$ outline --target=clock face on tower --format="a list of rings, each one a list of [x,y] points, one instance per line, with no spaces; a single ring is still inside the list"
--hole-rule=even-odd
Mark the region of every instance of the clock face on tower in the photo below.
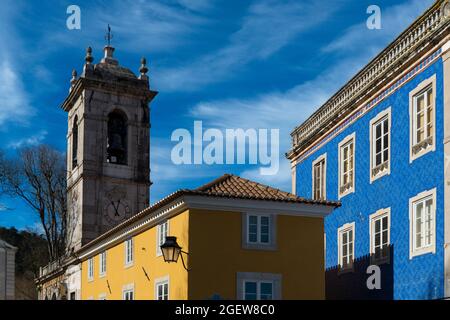
[[[130,209],[128,205],[125,200],[121,199],[117,199],[117,200],[110,199],[110,201],[106,206],[104,215],[106,220],[109,224],[114,225],[120,222],[125,220],[129,215],[130,213]]]

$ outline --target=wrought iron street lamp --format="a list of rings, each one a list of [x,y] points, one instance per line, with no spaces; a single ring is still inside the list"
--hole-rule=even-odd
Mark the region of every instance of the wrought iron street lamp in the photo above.
[[[181,247],[179,246],[177,242],[177,238],[173,236],[167,236],[166,239],[165,243],[160,246],[164,260],[168,263],[177,263],[178,260],[180,256],[183,264],[183,267],[188,271],[189,271],[185,264],[184,259],[182,254],[184,253],[184,254],[188,255],[188,253],[183,251]]]

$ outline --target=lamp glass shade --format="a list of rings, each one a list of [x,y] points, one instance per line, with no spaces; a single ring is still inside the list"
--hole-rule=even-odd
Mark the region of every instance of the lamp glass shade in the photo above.
[[[181,248],[178,244],[176,239],[178,239],[175,237],[166,237],[166,241],[162,246],[161,244],[161,249],[165,262],[171,263],[172,262],[177,262],[181,252]]]

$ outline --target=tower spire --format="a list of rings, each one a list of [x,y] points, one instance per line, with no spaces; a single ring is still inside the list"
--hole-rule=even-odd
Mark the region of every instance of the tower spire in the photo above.
[[[105,36],[105,40],[107,40],[107,46],[111,46],[111,40],[113,39],[113,35],[111,31],[111,27],[109,23],[108,25],[108,31],[106,35]]]
[[[107,41],[107,45],[104,48],[104,57],[101,61],[101,63],[111,64],[116,65],[118,65],[118,61],[112,57],[115,50],[115,48],[111,46],[111,40],[113,39],[113,35],[111,31],[111,27],[108,23],[108,30],[105,36],[105,40]]]

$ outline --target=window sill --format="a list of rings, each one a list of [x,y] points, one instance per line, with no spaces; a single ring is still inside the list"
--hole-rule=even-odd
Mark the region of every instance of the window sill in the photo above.
[[[277,249],[277,248],[276,244],[264,244],[250,243],[246,243],[243,245],[243,249],[248,250],[268,251],[276,251]]]
[[[125,270],[126,269],[130,268],[134,266],[134,262],[130,262],[130,263],[124,265]]]
[[[416,250],[411,252],[410,255],[410,260],[411,260],[417,257],[429,254],[436,254],[435,246],[432,246],[432,247],[421,249]]]
[[[390,175],[390,163],[388,162],[386,162],[379,165],[376,167],[371,169],[371,183],[387,175]]]
[[[338,271],[338,275],[341,276],[341,275],[350,274],[355,272],[353,264],[351,267],[342,268],[340,267]]]
[[[339,199],[344,198],[344,197],[349,195],[355,192],[354,188],[353,187],[349,189],[348,189],[345,191],[339,194]]]
[[[411,152],[410,159],[410,163],[411,163],[415,160],[425,155],[430,152],[434,152],[435,150],[435,145],[432,139],[429,141],[431,139],[428,139],[424,141],[411,147],[410,154]]]
[[[377,259],[372,257],[371,259],[370,257],[370,261],[372,265],[378,265],[378,266],[386,264],[390,264],[390,259],[389,257],[383,258],[379,258]]]
[[[105,278],[106,277],[106,273],[102,273],[104,274],[99,274],[99,278]]]

